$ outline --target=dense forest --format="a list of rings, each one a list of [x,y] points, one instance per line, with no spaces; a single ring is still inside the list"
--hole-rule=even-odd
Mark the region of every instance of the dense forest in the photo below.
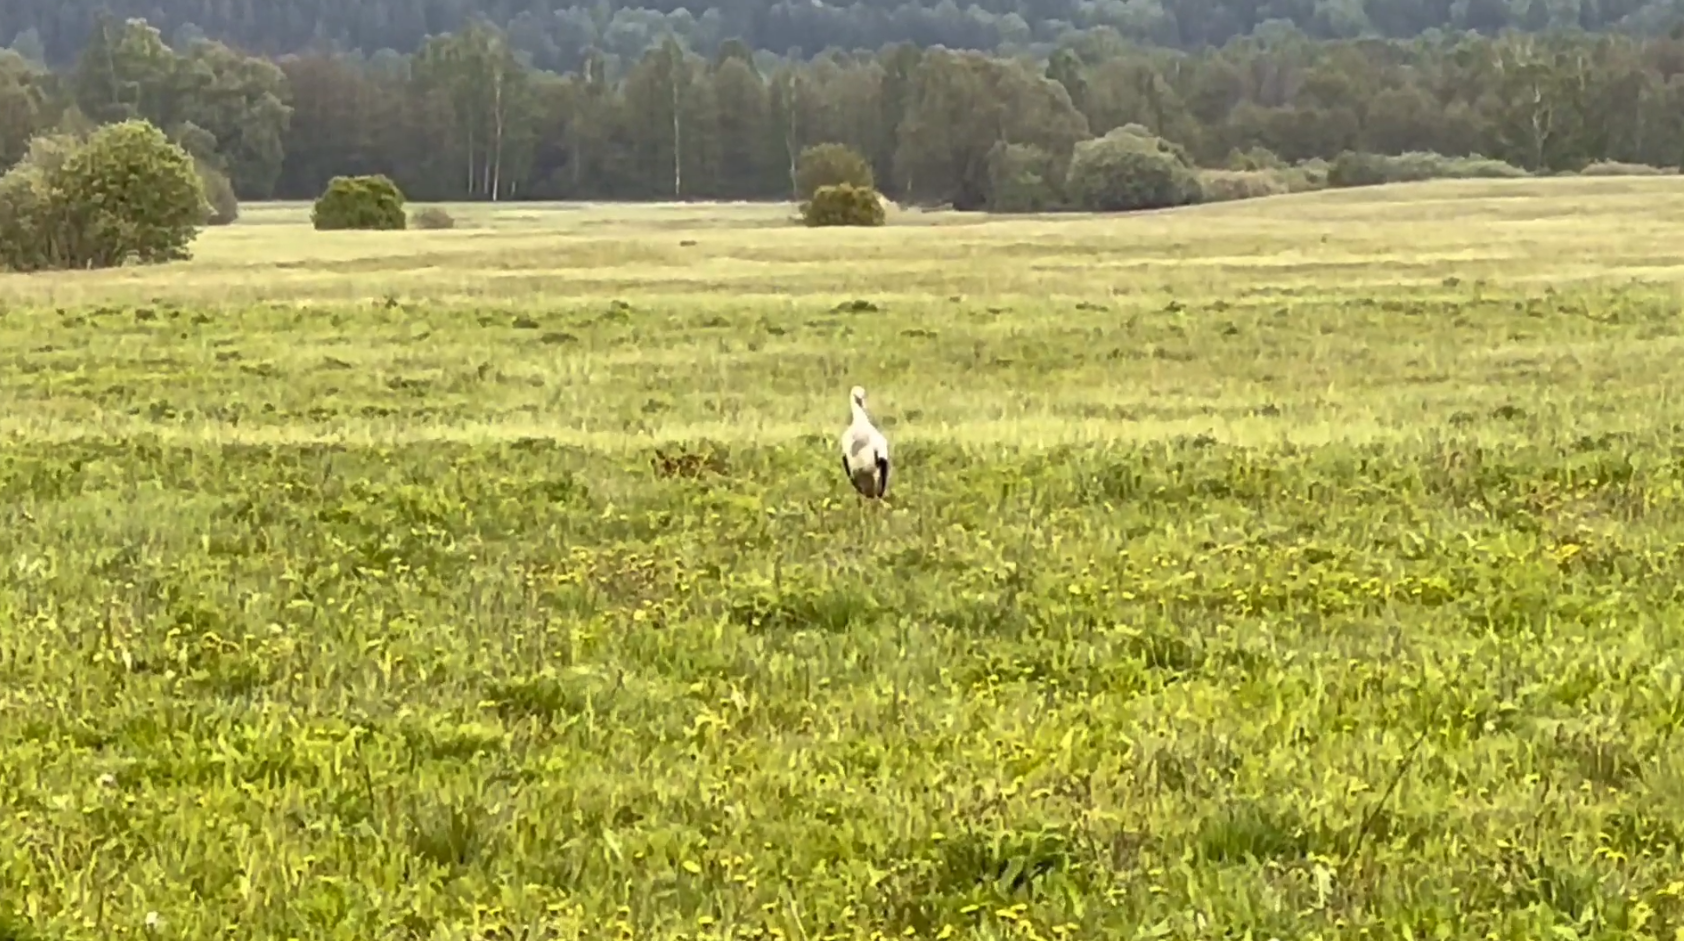
[[[513,49],[539,68],[565,73],[582,68],[591,49],[631,61],[669,35],[703,58],[713,58],[724,43],[735,38],[751,48],[808,59],[829,48],[876,50],[899,42],[1043,58],[1081,34],[1101,29],[1143,44],[1191,50],[1254,34],[1261,27],[1292,27],[1312,39],[1413,38],[1433,30],[1494,34],[1502,29],[1616,31],[1653,35],[1667,31],[1684,17],[1677,0],[938,0],[640,0],[637,6],[621,0],[284,0],[9,0],[0,6],[0,41],[19,36],[18,45],[54,66],[70,63],[88,42],[101,9],[119,19],[146,18],[172,42],[205,35],[256,53],[272,56],[330,47],[348,50],[414,52],[431,36],[458,31],[477,17],[506,31]]]
[[[809,144],[840,141],[866,155],[884,192],[900,200],[988,207],[1004,153],[1028,172],[1053,177],[1078,143],[1132,123],[1161,136],[1205,167],[1333,158],[1343,152],[1481,154],[1536,172],[1574,171],[1598,160],[1675,167],[1684,159],[1684,45],[1679,30],[1644,36],[1580,26],[1665,22],[1656,7],[1609,0],[1453,0],[1163,0],[1002,0],[970,8],[776,2],[669,11],[492,4],[485,19],[465,19],[464,0],[257,3],[251,0],[165,0],[117,7],[158,20],[120,19],[67,0],[62,6],[16,0],[0,8],[0,25],[17,33],[0,58],[0,163],[20,160],[32,135],[64,125],[143,116],[229,176],[242,199],[315,197],[334,174],[388,173],[412,199],[788,199],[796,155]],[[1429,28],[1414,38],[1324,38],[1346,33],[1407,33]],[[1470,31],[1518,23],[1540,30]]]

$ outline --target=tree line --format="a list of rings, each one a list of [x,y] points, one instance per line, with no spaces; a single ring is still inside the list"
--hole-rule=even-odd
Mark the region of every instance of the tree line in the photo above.
[[[1334,159],[1343,153],[1482,155],[1534,172],[1572,171],[1603,161],[1670,167],[1684,161],[1684,40],[1564,31],[1420,37],[1412,40],[1319,40],[1286,26],[1191,53],[1130,43],[1110,33],[1085,33],[1042,60],[900,43],[875,51],[828,51],[810,60],[772,56],[730,39],[706,57],[670,37],[630,58],[588,47],[577,71],[559,73],[533,67],[505,31],[483,21],[426,39],[412,55],[303,52],[269,59],[203,37],[171,43],[148,22],[100,17],[75,61],[55,71],[17,51],[0,52],[0,161],[15,162],[33,135],[72,122],[103,124],[140,116],[158,126],[196,157],[227,174],[241,199],[315,198],[333,176],[384,173],[412,199],[788,199],[800,153],[812,144],[845,143],[867,159],[880,189],[897,200],[987,209],[1015,173],[1057,178],[1079,144],[1132,124],[1164,140],[1201,167],[1254,166]],[[1018,169],[1001,174],[1004,156]]]
[[[590,49],[631,61],[669,35],[708,60],[733,38],[753,48],[808,59],[832,47],[877,49],[900,42],[1043,58],[1087,33],[1190,50],[1253,34],[1261,28],[1291,27],[1315,39],[1412,38],[1427,32],[1571,29],[1657,35],[1681,22],[1679,8],[1666,0],[878,0],[592,0],[583,3],[560,0],[289,0],[12,0],[0,5],[0,40],[55,66],[71,63],[90,39],[101,8],[121,19],[145,16],[177,47],[206,35],[267,56],[331,48],[369,53],[417,51],[429,37],[460,30],[478,18],[502,29],[533,66],[561,73],[582,69]]]

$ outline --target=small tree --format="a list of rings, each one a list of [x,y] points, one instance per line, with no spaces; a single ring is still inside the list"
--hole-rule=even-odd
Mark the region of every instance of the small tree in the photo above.
[[[1061,200],[1057,184],[1061,176],[1053,156],[1040,147],[1026,144],[1008,144],[1002,141],[995,144],[988,154],[989,188],[987,207],[989,211],[1003,213],[1045,212],[1056,209]]]
[[[206,212],[205,190],[190,156],[145,120],[130,120],[96,129],[84,141],[71,134],[35,139],[23,161],[0,179],[0,260],[13,270],[114,267],[132,259],[148,264],[186,258]]]
[[[174,126],[170,134],[170,139],[179,145],[196,160],[220,170],[227,169],[218,153],[219,146],[216,136],[208,130],[190,121],[183,121]]]
[[[219,169],[202,161],[197,161],[196,166],[204,188],[207,201],[207,210],[205,224],[213,226],[227,225],[237,221],[239,214],[239,204],[229,177]]]
[[[0,177],[0,264],[13,271],[32,271],[65,266],[59,263],[64,251],[63,241],[64,229],[54,210],[59,208],[50,195],[46,173],[38,166],[30,165],[25,161]]]
[[[64,201],[53,197],[52,182],[60,173],[67,158],[85,143],[85,139],[75,133],[59,133],[39,136],[32,139],[24,157],[0,178],[0,265],[17,272],[69,267],[70,236]]]
[[[189,154],[149,121],[133,119],[99,128],[65,160],[53,184],[54,195],[65,199],[68,219],[80,244],[77,267],[105,267],[119,265],[131,257],[148,264],[190,258],[188,248],[204,221],[207,204],[203,184]]]
[[[849,184],[857,188],[875,189],[875,181],[871,164],[857,151],[841,143],[825,143],[809,146],[802,151],[797,159],[796,178],[797,195],[799,200],[811,200],[820,187]]]
[[[874,189],[844,184],[820,187],[809,201],[802,206],[803,221],[810,227],[831,226],[881,226],[885,224],[886,214],[881,197]]]
[[[317,230],[404,230],[407,225],[403,194],[392,180],[382,174],[355,177],[335,176],[315,203],[312,213],[312,223]]]
[[[1100,138],[1083,142],[1076,146],[1068,173],[1066,192],[1078,209],[1095,212],[1118,212],[1172,207],[1198,202],[1203,192],[1191,161],[1179,146],[1152,135],[1136,124],[1117,129]]]

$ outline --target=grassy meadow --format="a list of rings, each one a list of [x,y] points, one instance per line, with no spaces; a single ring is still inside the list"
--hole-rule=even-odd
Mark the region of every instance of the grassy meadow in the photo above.
[[[302,205],[252,206],[177,266],[0,278],[0,939],[1043,939],[1675,939],[1684,925],[1684,618],[1683,181],[1608,178],[1445,182],[1276,197],[1125,217],[994,217],[899,210],[884,230],[804,230],[788,206],[454,206],[456,230],[316,234]],[[835,446],[859,383],[896,457],[889,500],[867,506],[846,485]]]

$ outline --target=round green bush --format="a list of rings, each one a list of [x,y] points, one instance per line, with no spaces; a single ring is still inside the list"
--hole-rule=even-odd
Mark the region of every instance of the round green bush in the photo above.
[[[858,188],[875,189],[875,179],[871,164],[857,150],[839,143],[824,143],[806,147],[797,158],[796,175],[797,197],[802,200],[810,200],[820,187],[848,184]]]
[[[0,263],[15,271],[120,267],[131,260],[146,264],[185,259],[205,217],[206,199],[202,181],[189,154],[148,121],[134,119],[100,127],[85,138],[75,135],[54,135],[33,140],[26,158],[0,178]]]
[[[404,230],[408,226],[403,194],[391,179],[381,174],[354,177],[336,176],[331,180],[325,192],[316,200],[312,212],[312,223],[317,230]]]
[[[1134,131],[1132,125],[1077,145],[1068,172],[1066,194],[1077,209],[1093,212],[1119,212],[1165,208],[1197,203],[1203,194],[1197,175],[1190,161],[1179,146],[1151,135]]]
[[[881,226],[885,224],[886,214],[881,197],[873,188],[843,184],[819,187],[808,202],[802,205],[803,221],[810,227],[831,226]]]
[[[62,169],[62,181],[56,189],[69,196],[69,211],[82,237],[84,262],[96,267],[119,265],[131,257],[148,264],[189,258],[188,246],[204,221],[205,192],[194,162],[186,150],[169,140],[161,129],[144,120],[129,120],[99,128],[90,135],[85,145],[69,156]]]

